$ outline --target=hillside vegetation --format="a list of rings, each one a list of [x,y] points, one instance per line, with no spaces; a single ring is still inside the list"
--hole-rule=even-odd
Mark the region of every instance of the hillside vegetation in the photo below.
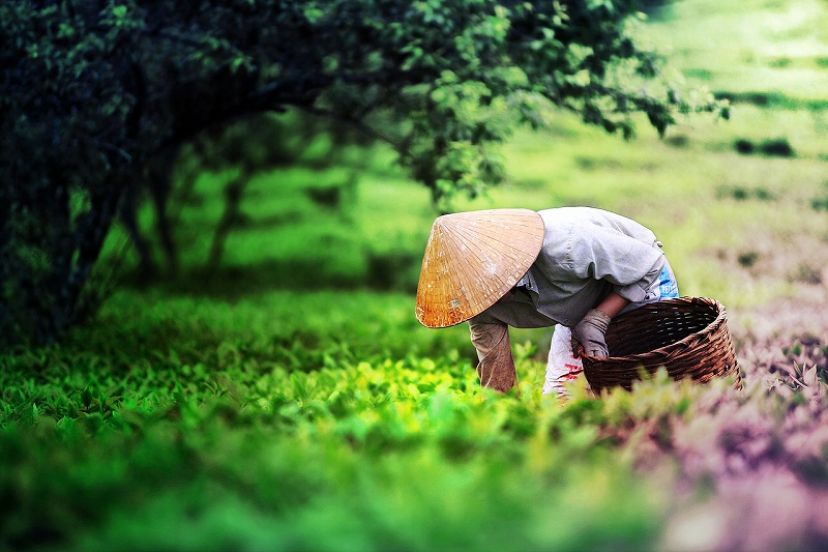
[[[726,379],[705,387],[672,383],[664,376],[594,399],[579,385],[566,405],[540,394],[551,330],[518,330],[512,335],[520,385],[504,396],[479,388],[466,325],[435,331],[419,326],[412,311],[420,257],[435,212],[426,189],[408,180],[384,147],[351,147],[337,166],[320,169],[309,163],[261,174],[252,182],[242,201],[243,222],[229,235],[221,268],[205,270],[212,230],[222,211],[222,187],[234,174],[203,172],[177,226],[183,271],[176,280],[117,289],[97,318],[52,347],[18,349],[0,355],[0,549],[157,550],[311,550],[744,549],[814,549],[828,546],[828,172],[828,6],[819,0],[685,1],[657,8],[639,32],[667,55],[677,77],[733,100],[731,122],[696,116],[673,126],[663,140],[647,129],[629,143],[585,127],[571,116],[553,112],[550,132],[517,134],[503,149],[508,181],[480,199],[457,201],[456,209],[593,205],[629,215],[653,229],[664,243],[683,294],[715,297],[727,305],[746,386],[739,392]],[[117,230],[106,247],[118,257],[127,239]],[[325,153],[325,136],[319,136],[316,155]]]

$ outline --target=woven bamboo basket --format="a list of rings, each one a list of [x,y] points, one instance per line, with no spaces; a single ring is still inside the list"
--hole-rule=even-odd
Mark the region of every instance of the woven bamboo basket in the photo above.
[[[717,376],[736,375],[736,387],[741,385],[738,367],[724,307],[718,301],[700,297],[686,297],[651,303],[613,319],[605,336],[611,357],[604,359],[583,356],[584,372],[592,390],[597,393],[602,389],[618,386],[631,389],[633,381],[640,379],[642,366],[650,375],[663,365],[673,379],[691,378],[699,382],[706,382]]]

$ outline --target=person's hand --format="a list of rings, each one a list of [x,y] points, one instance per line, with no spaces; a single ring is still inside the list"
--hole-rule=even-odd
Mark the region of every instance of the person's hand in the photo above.
[[[592,308],[584,317],[572,330],[573,340],[577,342],[573,348],[577,356],[584,354],[597,358],[607,358],[609,355],[608,348],[605,339],[605,335],[612,317],[599,310]]]

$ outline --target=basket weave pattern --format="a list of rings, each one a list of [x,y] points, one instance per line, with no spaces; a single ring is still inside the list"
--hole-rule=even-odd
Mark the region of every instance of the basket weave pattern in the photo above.
[[[706,382],[715,377],[735,374],[737,387],[741,384],[734,348],[728,327],[726,311],[718,301],[700,297],[685,297],[648,304],[614,319],[608,328],[606,339],[611,356],[605,360],[583,356],[584,373],[593,391],[620,385],[630,390],[633,382],[639,378],[642,366],[651,375],[663,365],[673,379],[691,378],[699,382]]]

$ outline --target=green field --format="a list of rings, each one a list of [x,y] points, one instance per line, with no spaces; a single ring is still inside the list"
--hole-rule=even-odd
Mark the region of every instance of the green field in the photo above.
[[[320,169],[310,164],[259,174],[241,202],[245,222],[231,233],[218,271],[204,269],[228,174],[201,173],[176,229],[184,267],[178,278],[145,286],[120,286],[97,318],[58,345],[0,355],[0,550],[70,549],[87,550],[351,550],[816,549],[828,544],[828,340],[828,13],[821,0],[686,1],[659,7],[639,32],[666,54],[675,77],[733,99],[731,121],[695,116],[681,120],[661,139],[641,121],[637,138],[627,142],[586,126],[570,114],[550,112],[551,128],[541,133],[520,132],[503,148],[508,180],[482,198],[456,201],[456,209],[589,205],[621,212],[652,228],[663,242],[683,294],[715,297],[728,306],[747,386],[740,394],[721,381],[707,387],[672,384],[663,377],[595,400],[579,386],[567,404],[540,395],[551,329],[513,331],[519,386],[504,396],[479,388],[466,324],[438,331],[425,329],[414,319],[414,296],[422,251],[435,212],[426,189],[410,180],[383,146],[351,148],[338,166]],[[108,242],[108,254],[135,260],[118,228]],[[341,188],[333,206],[308,190]],[[149,229],[153,213],[146,208],[142,220]]]

